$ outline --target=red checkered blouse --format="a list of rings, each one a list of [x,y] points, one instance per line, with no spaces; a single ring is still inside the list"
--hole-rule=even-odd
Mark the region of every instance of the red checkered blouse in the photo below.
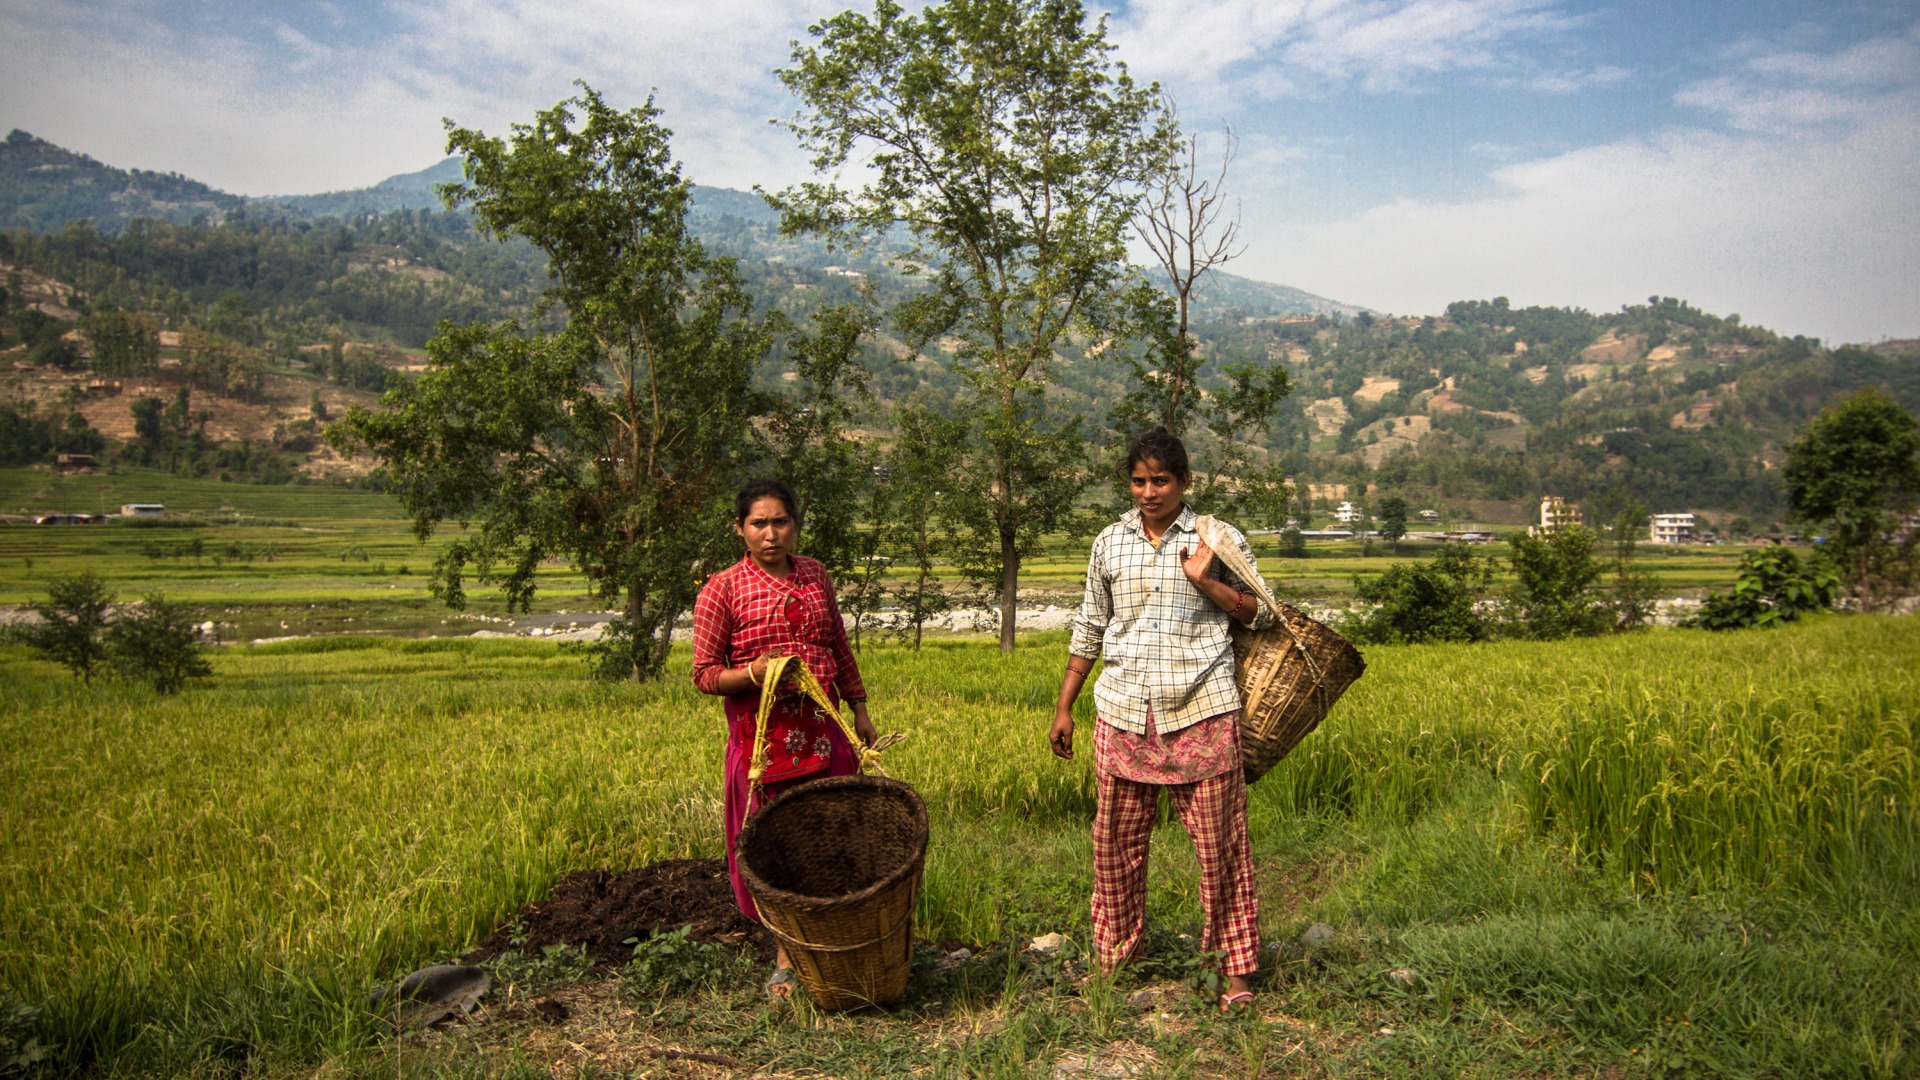
[[[799,656],[823,686],[845,698],[864,698],[866,693],[845,630],[831,582],[819,561],[793,554],[791,574],[784,580],[769,575],[748,557],[711,577],[699,595],[694,608],[692,678],[699,691],[717,695],[722,671],[745,665],[769,652]]]

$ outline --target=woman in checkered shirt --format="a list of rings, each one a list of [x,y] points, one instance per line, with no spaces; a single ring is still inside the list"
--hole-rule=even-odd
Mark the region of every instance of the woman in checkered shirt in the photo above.
[[[1241,703],[1235,682],[1229,620],[1264,629],[1274,618],[1218,561],[1196,531],[1196,514],[1182,500],[1191,475],[1184,443],[1162,428],[1133,440],[1124,464],[1135,506],[1095,539],[1049,742],[1057,757],[1074,757],[1072,708],[1096,659],[1105,661],[1094,691],[1097,713],[1093,738],[1098,804],[1093,829],[1095,871],[1092,905],[1095,956],[1109,972],[1135,955],[1144,925],[1148,849],[1160,791],[1165,789],[1193,841],[1201,868],[1202,951],[1221,951],[1228,984],[1220,1003],[1223,1011],[1252,1006],[1248,978],[1257,968],[1257,908],[1238,727]],[[1243,535],[1228,527],[1250,566],[1258,565]]]
[[[735,840],[749,812],[793,786],[815,778],[856,774],[859,757],[835,721],[799,692],[780,697],[768,726],[768,766],[758,787],[750,790],[748,777],[759,703],[770,656],[796,655],[836,702],[851,703],[856,732],[867,745],[875,740],[858,666],[850,648],[831,582],[818,561],[793,553],[801,524],[793,493],[774,480],[753,480],[742,488],[736,499],[736,528],[747,550],[741,561],[710,578],[695,601],[692,680],[701,692],[724,697],[728,726],[723,807],[728,871],[739,908],[747,917],[758,921],[757,909],[738,869]],[[777,997],[790,992],[794,977],[783,945],[767,990]]]

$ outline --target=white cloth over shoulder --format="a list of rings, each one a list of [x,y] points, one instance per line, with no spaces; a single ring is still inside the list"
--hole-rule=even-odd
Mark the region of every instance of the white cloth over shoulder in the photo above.
[[[1149,708],[1157,731],[1168,735],[1204,719],[1242,707],[1235,681],[1229,615],[1185,578],[1181,551],[1193,549],[1202,521],[1208,521],[1216,557],[1208,575],[1266,602],[1260,603],[1252,626],[1263,629],[1274,621],[1271,594],[1257,572],[1257,562],[1244,536],[1235,527],[1184,508],[1156,546],[1147,540],[1138,509],[1130,510],[1096,537],[1090,557],[1083,603],[1075,618],[1071,654],[1105,662],[1093,692],[1100,719],[1123,730],[1144,735]]]

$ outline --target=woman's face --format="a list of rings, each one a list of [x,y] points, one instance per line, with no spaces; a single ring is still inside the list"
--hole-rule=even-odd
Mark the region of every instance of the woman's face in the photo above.
[[[767,496],[754,501],[744,520],[736,524],[736,529],[746,545],[747,552],[756,562],[765,567],[776,567],[786,562],[793,550],[799,526],[778,497]]]
[[[1148,459],[1134,464],[1130,473],[1131,497],[1146,519],[1153,522],[1165,521],[1177,514],[1187,485],[1156,459]]]

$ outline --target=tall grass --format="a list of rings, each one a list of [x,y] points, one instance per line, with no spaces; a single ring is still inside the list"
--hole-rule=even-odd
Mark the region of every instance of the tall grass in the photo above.
[[[68,1065],[159,1072],[221,1061],[310,1060],[369,1038],[361,995],[379,981],[462,950],[569,870],[719,854],[720,708],[687,685],[684,653],[659,686],[595,686],[551,646],[521,641],[321,639],[223,653],[214,681],[168,700],[119,683],[82,687],[17,650],[0,650],[0,828],[0,992],[42,1007],[41,1026]],[[1308,916],[1407,929],[1407,947],[1469,980],[1509,979],[1514,958],[1432,928],[1503,911],[1566,919],[1622,896],[1773,895],[1883,927],[1856,940],[1905,962],[1920,961],[1920,940],[1896,927],[1914,917],[1920,638],[1905,620],[1832,618],[1782,632],[1717,635],[1671,632],[1597,642],[1371,649],[1369,670],[1323,728],[1253,790],[1252,811],[1271,936]],[[940,641],[920,652],[874,647],[862,657],[878,726],[912,732],[887,763],[926,796],[934,832],[920,922],[923,936],[985,941],[1007,932],[1083,928],[1090,867],[1090,729],[1082,724],[1080,760],[1056,762],[1043,745],[1065,641],[1047,634],[1002,658],[987,641]],[[1154,917],[1192,924],[1192,855],[1165,842],[1155,847]],[[1348,884],[1299,909],[1275,874],[1333,853],[1356,868]],[[1611,940],[1605,919],[1555,933]],[[1872,892],[1834,893],[1848,875],[1878,883]],[[1864,1017],[1873,1038],[1891,1021]],[[1909,978],[1895,999],[1920,999]]]

